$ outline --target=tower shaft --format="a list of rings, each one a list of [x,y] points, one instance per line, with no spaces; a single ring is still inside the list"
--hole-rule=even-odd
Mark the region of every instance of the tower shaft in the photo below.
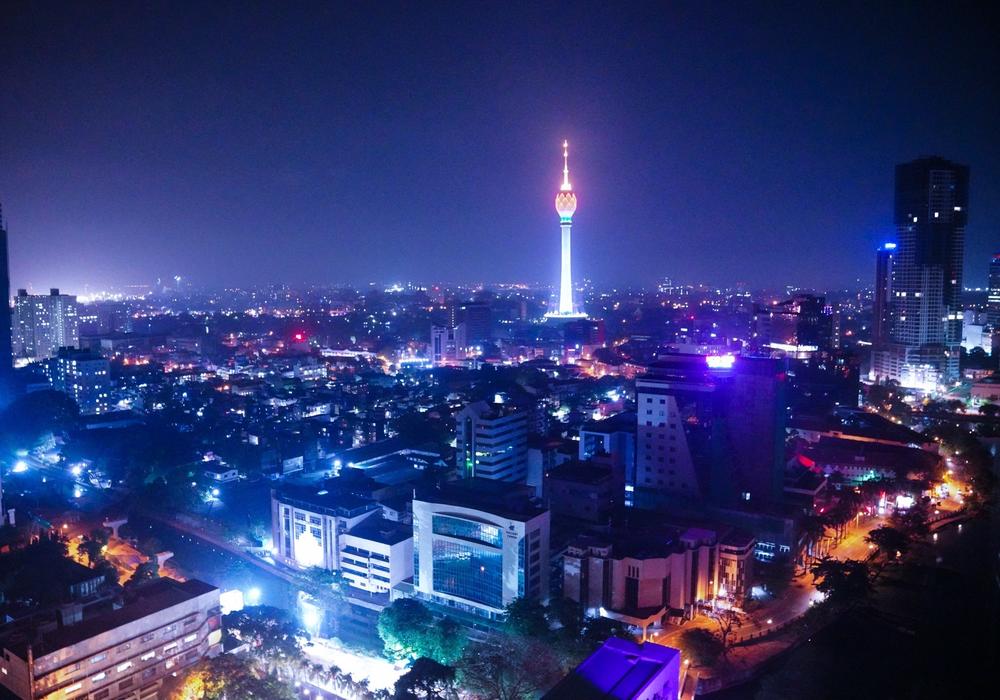
[[[561,225],[561,274],[559,304],[559,314],[571,314],[575,313],[573,302],[573,294],[571,264],[571,224],[564,221]]]

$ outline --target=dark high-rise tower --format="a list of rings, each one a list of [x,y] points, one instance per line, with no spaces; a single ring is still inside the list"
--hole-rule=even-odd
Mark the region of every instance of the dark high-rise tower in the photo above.
[[[0,294],[2,298],[0,305],[0,406],[4,406],[11,401],[14,388],[13,373],[12,328],[12,317],[10,303],[10,291],[8,245],[8,236],[5,222],[0,207]]]
[[[881,348],[888,340],[891,320],[890,315],[890,307],[892,288],[892,268],[897,246],[895,243],[886,243],[877,250],[875,286],[873,301],[872,345],[876,348]]]
[[[876,354],[877,363],[873,370],[878,378],[898,380],[903,386],[932,390],[959,379],[959,352],[962,328],[961,294],[965,228],[967,221],[969,168],[938,157],[924,157],[896,167],[895,200],[895,222],[898,240],[897,254],[893,261],[890,316],[889,343],[885,352]]]
[[[994,327],[995,332],[1000,324],[1000,253],[997,253],[992,256],[989,269],[988,315],[990,324]]]

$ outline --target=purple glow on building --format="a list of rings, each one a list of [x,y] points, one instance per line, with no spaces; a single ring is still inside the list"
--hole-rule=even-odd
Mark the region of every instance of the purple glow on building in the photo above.
[[[612,637],[585,660],[545,696],[543,700],[596,700],[601,697],[619,700],[676,700],[679,695],[681,656],[680,650],[650,642],[640,644],[632,641]]]

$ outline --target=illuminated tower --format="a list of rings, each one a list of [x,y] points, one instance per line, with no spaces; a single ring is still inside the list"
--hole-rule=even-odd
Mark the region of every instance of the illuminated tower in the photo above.
[[[548,315],[556,317],[583,318],[585,314],[577,313],[574,306],[571,265],[571,235],[572,217],[576,210],[577,204],[576,196],[569,181],[568,170],[568,141],[564,141],[563,147],[564,153],[563,181],[555,199],[555,208],[560,217],[561,235],[561,274],[558,312]]]

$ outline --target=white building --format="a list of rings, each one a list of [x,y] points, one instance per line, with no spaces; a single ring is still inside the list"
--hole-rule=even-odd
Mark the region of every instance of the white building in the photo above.
[[[460,363],[466,356],[466,325],[461,323],[454,326],[431,326],[431,358],[434,364],[440,366]]]
[[[413,540],[412,527],[376,516],[364,520],[342,536],[340,557],[341,571],[344,581],[353,587],[371,593],[387,594],[393,587],[413,576]]]
[[[14,357],[29,360],[39,360],[54,357],[61,347],[77,347],[79,343],[79,318],[76,296],[61,294],[58,289],[53,288],[48,295],[29,295],[26,290],[20,288],[15,299],[13,319]]]
[[[332,492],[317,486],[288,486],[271,491],[273,551],[275,559],[287,565],[305,568],[318,567],[333,571],[341,571],[342,538],[346,533],[366,519],[379,514],[379,505],[374,501],[343,492]]]
[[[15,697],[25,700],[156,700],[164,679],[207,656],[214,656],[221,652],[221,614],[218,589],[195,579],[183,582],[162,578],[143,585],[119,607],[76,603],[62,606],[48,618],[41,614],[8,624],[0,632],[0,685]]]
[[[413,501],[414,592],[419,597],[441,604],[493,618],[502,617],[505,606],[518,598],[547,600],[549,587],[549,512],[535,505],[530,498],[531,488],[480,479],[469,479],[451,483],[440,489],[418,494]]]

